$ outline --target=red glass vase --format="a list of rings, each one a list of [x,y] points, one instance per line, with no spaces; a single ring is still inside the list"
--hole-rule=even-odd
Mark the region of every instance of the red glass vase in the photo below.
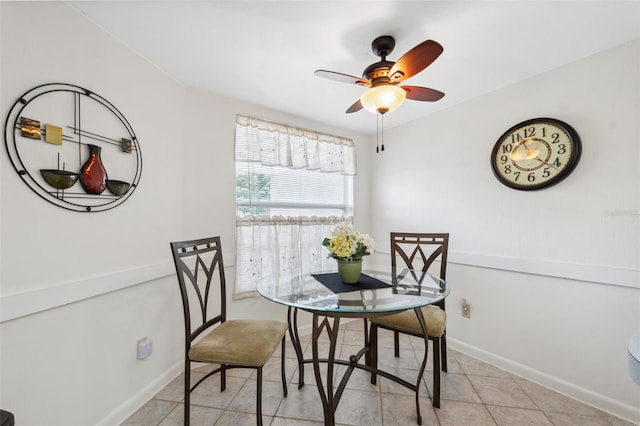
[[[107,174],[101,159],[101,147],[89,144],[87,145],[90,151],[88,159],[81,168],[79,178],[81,184],[85,191],[90,194],[100,194],[105,190],[107,181]]]

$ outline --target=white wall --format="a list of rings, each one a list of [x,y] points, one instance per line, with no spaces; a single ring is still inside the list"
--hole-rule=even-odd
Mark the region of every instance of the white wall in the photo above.
[[[627,340],[640,322],[637,282],[638,261],[639,57],[639,43],[629,44],[385,133],[385,153],[374,155],[366,138],[244,103],[184,89],[61,3],[0,2],[0,109],[3,119],[18,95],[37,85],[54,81],[72,83],[92,89],[115,104],[129,120],[139,138],[143,156],[142,180],[131,198],[114,210],[92,214],[69,212],[42,201],[25,186],[6,159],[0,161],[1,185],[0,344],[0,406],[15,413],[19,424],[117,424],[178,372],[181,356],[181,315],[170,263],[167,241],[220,233],[229,265],[233,263],[234,241],[232,138],[236,112],[353,137],[356,142],[360,174],[356,180],[356,221],[358,228],[372,233],[384,252],[389,230],[447,230],[453,235],[449,279],[455,290],[450,298],[449,335],[453,344],[621,415],[637,415],[638,390],[627,377],[624,357]],[[518,193],[500,185],[491,174],[488,155],[497,137],[515,122],[537,116],[554,116],[574,125],[584,140],[583,159],[574,173],[558,186],[536,193]],[[521,270],[531,258],[540,272],[576,276],[584,269],[598,277],[595,282],[489,269],[478,265],[508,265]],[[232,303],[230,316],[251,315],[258,310],[280,316],[282,310],[255,298]],[[135,341],[145,335],[154,340],[154,355],[144,362],[135,360]],[[472,320],[462,320],[455,308],[463,296],[472,303]],[[612,278],[626,286],[604,285],[598,282]]]
[[[452,345],[623,417],[640,421],[640,388],[631,381],[627,371],[627,343],[640,324],[640,146],[640,41],[635,41],[402,126],[385,132],[385,152],[372,160],[372,191],[373,232],[382,252],[388,252],[389,231],[446,232],[451,233],[448,279],[453,288],[448,304],[448,335]],[[498,137],[513,124],[535,117],[555,117],[572,125],[582,138],[583,156],[574,173],[556,186],[536,192],[511,190],[497,181],[491,171],[489,154]],[[463,297],[472,305],[472,319],[461,318],[460,305]]]
[[[233,139],[236,113],[248,114],[354,138],[361,172],[355,181],[358,205],[369,206],[366,137],[225,98],[192,91],[176,83],[61,2],[0,2],[0,109],[3,119],[19,95],[38,85],[53,82],[71,83],[90,89],[112,102],[127,117],[139,140],[143,158],[142,178],[134,194],[123,204],[110,211],[89,214],[68,211],[43,201],[22,182],[2,149],[1,173],[0,352],[0,407],[15,414],[18,425],[54,425],[118,424],[180,372],[182,355],[182,313],[168,245],[168,241],[221,234],[227,266],[233,265],[235,242]],[[257,298],[234,301],[229,307],[230,317],[266,315],[284,319],[284,311],[276,305]],[[136,341],[147,335],[154,343],[154,354],[144,362],[136,360]],[[354,217],[359,227],[369,228],[369,209],[357,209]],[[233,285],[233,268],[227,268],[229,283]]]
[[[18,96],[37,85],[54,82],[75,84],[92,90],[109,100],[127,117],[140,141],[143,158],[142,176],[138,189],[125,203],[113,210],[90,214],[67,211],[42,200],[25,185],[11,165],[3,148],[1,166],[1,288],[2,305],[0,379],[0,406],[14,413],[18,424],[84,425],[97,423],[166,372],[180,360],[181,327],[176,316],[166,314],[180,312],[174,282],[168,279],[147,280],[160,276],[167,270],[168,238],[182,229],[181,182],[172,174],[182,168],[183,112],[184,89],[61,3],[1,3],[0,7],[1,52],[0,107],[3,119]],[[145,362],[136,360],[136,341],[143,336],[153,338],[155,354]],[[132,283],[141,285],[113,292]],[[39,312],[26,316],[19,316],[32,311]]]

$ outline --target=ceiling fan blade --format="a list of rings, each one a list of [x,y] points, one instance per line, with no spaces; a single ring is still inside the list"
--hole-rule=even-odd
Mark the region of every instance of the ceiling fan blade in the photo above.
[[[371,82],[367,80],[357,77],[341,73],[331,71],[323,70],[317,70],[313,73],[317,76],[345,83],[351,84],[355,84],[363,86],[370,86]]]
[[[413,48],[403,55],[391,68],[389,72],[390,79],[394,83],[400,82],[420,72],[432,63],[443,52],[443,48],[438,42],[431,40],[426,40]]]
[[[347,109],[345,113],[351,113],[356,112],[362,109],[363,107],[359,99],[358,101],[357,101]]]
[[[440,100],[445,94],[437,90],[424,87],[416,86],[399,86],[406,91],[406,98],[419,101],[427,101],[432,102]]]

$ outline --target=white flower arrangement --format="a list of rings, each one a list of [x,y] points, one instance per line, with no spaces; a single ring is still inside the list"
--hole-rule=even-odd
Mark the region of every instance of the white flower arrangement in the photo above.
[[[331,238],[325,238],[321,244],[330,250],[329,256],[342,261],[356,261],[361,260],[364,256],[369,255],[375,250],[375,241],[367,234],[363,234],[354,230],[352,224],[346,222],[342,222],[336,225]]]

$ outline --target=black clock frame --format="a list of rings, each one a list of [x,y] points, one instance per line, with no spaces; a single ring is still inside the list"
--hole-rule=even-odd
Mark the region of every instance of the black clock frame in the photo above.
[[[513,189],[525,191],[533,191],[548,188],[559,183],[568,177],[576,167],[581,157],[582,151],[582,142],[577,132],[572,126],[565,122],[557,119],[543,117],[530,119],[521,122],[514,125],[504,132],[497,140],[492,150],[490,160],[494,176],[503,184]],[[496,165],[496,156],[503,140],[514,131],[520,128],[532,125],[533,124],[549,124],[563,129],[569,136],[573,145],[570,157],[569,157],[567,166],[553,178],[539,185],[519,185],[505,179],[502,176],[499,172]]]

